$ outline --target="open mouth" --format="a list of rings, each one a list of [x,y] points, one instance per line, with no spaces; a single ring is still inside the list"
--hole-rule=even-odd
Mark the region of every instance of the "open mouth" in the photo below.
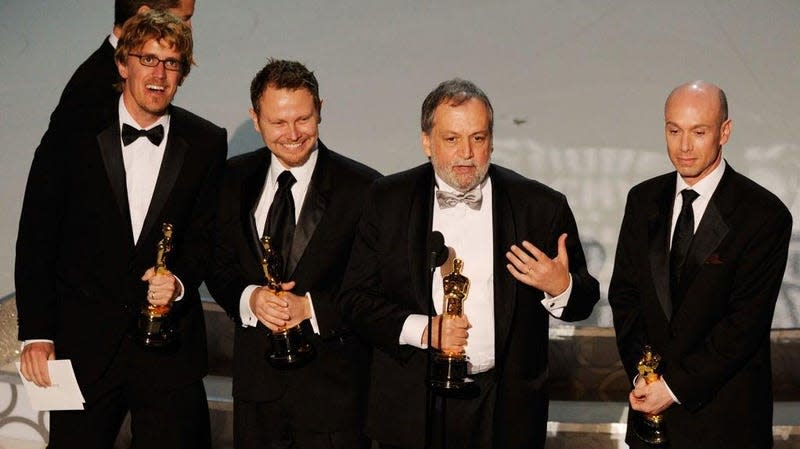
[[[165,86],[153,84],[147,84],[146,87],[149,91],[158,92],[164,92],[166,88]]]
[[[294,143],[283,143],[282,146],[290,150],[295,150],[300,148],[302,144],[302,142],[298,142]]]

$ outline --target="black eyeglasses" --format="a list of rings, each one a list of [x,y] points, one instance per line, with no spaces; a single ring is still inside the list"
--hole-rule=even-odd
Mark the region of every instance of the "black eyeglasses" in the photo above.
[[[148,67],[157,67],[159,63],[163,63],[166,70],[175,71],[182,71],[182,64],[179,60],[172,58],[161,59],[151,54],[140,54],[128,53],[129,56],[137,57],[141,65]]]

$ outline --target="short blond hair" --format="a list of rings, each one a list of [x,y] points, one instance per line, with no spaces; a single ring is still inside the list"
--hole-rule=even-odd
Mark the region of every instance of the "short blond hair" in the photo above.
[[[127,21],[123,27],[115,53],[115,60],[123,65],[131,52],[135,52],[150,40],[164,41],[180,54],[181,72],[184,78],[188,75],[195,62],[193,56],[193,42],[191,30],[184,21],[168,12],[151,9],[145,12],[138,14]]]

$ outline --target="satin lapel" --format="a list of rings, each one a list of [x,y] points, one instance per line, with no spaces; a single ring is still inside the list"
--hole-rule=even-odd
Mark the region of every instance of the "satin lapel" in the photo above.
[[[137,244],[137,248],[146,238],[161,214],[163,208],[167,201],[180,173],[189,144],[180,133],[180,121],[176,113],[172,115],[169,133],[166,137],[167,143],[154,190]],[[159,230],[162,223],[158,223]]]
[[[431,275],[429,264],[430,258],[429,236],[432,231],[432,216],[434,183],[433,182],[433,169],[429,167],[418,180],[413,192],[412,204],[409,211],[408,246],[407,250],[410,263],[411,277],[413,284],[413,290],[416,294],[418,304],[421,312],[427,313],[429,307],[433,305],[429,303],[431,299],[431,290],[425,288],[429,286]]]
[[[719,245],[728,233],[729,228],[724,219],[718,203],[715,199],[718,195],[713,195],[705,211],[695,234],[688,252],[683,273],[681,277],[679,289],[684,292],[696,275],[702,265]],[[717,190],[720,191],[724,184],[720,183]]]
[[[265,186],[265,182],[271,161],[269,150],[265,147],[260,150],[260,156],[257,160],[256,165],[256,169],[250,174],[248,178],[243,180],[240,202],[240,220],[243,234],[246,238],[254,256],[253,260],[260,264],[263,250],[262,249],[256,223],[254,218],[257,207]]]
[[[111,189],[117,202],[123,223],[128,223],[128,234],[133,245],[133,237],[130,222],[130,216],[128,199],[127,195],[126,178],[119,131],[119,122],[115,120],[109,127],[104,130],[97,136],[97,140],[103,160]]]
[[[671,320],[673,309],[669,278],[669,235],[673,203],[674,183],[666,183],[666,186],[658,196],[654,205],[655,209],[648,219],[649,256],[652,278],[657,297],[667,320]]]
[[[287,263],[287,278],[292,280],[294,272],[308,245],[318,225],[325,213],[327,204],[326,195],[332,187],[331,172],[328,151],[321,142],[319,142],[317,160],[296,226],[291,249]]]
[[[502,177],[495,170],[490,169],[489,174],[492,184],[492,204],[493,250],[494,306],[495,322],[496,354],[500,357],[502,348],[506,347],[506,341],[510,332],[512,320],[516,305],[516,281],[507,270],[505,254],[516,241],[516,224],[513,210],[512,201],[505,189]]]

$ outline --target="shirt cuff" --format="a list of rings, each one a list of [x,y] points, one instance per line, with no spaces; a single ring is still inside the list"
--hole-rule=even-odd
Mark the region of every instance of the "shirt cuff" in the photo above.
[[[426,315],[413,314],[408,316],[403,325],[399,339],[399,344],[404,345],[409,345],[423,349],[427,348],[427,341],[423,343],[421,340],[423,334],[428,324],[428,316]]]
[[[313,303],[312,298],[310,292],[307,292],[305,296],[306,296],[309,302],[310,308],[311,316],[309,320],[311,323],[312,328],[315,334],[320,334],[319,326],[317,320]]]
[[[670,388],[664,377],[662,375],[661,379],[665,386],[667,390],[667,391],[675,403],[680,404],[682,404],[681,403]]]
[[[21,349],[23,349],[26,345],[39,342],[54,343],[54,341],[53,340],[45,339],[29,339],[31,340],[26,340],[21,342]]]
[[[257,285],[249,285],[244,289],[240,299],[239,308],[241,321],[243,327],[256,327],[258,323],[258,320],[250,307],[249,300],[253,293],[258,287]]]
[[[544,293],[544,299],[540,302],[550,314],[559,319],[563,313],[564,308],[567,306],[573,285],[571,272],[569,275],[569,284],[566,290],[559,295],[554,297],[545,292]]]

